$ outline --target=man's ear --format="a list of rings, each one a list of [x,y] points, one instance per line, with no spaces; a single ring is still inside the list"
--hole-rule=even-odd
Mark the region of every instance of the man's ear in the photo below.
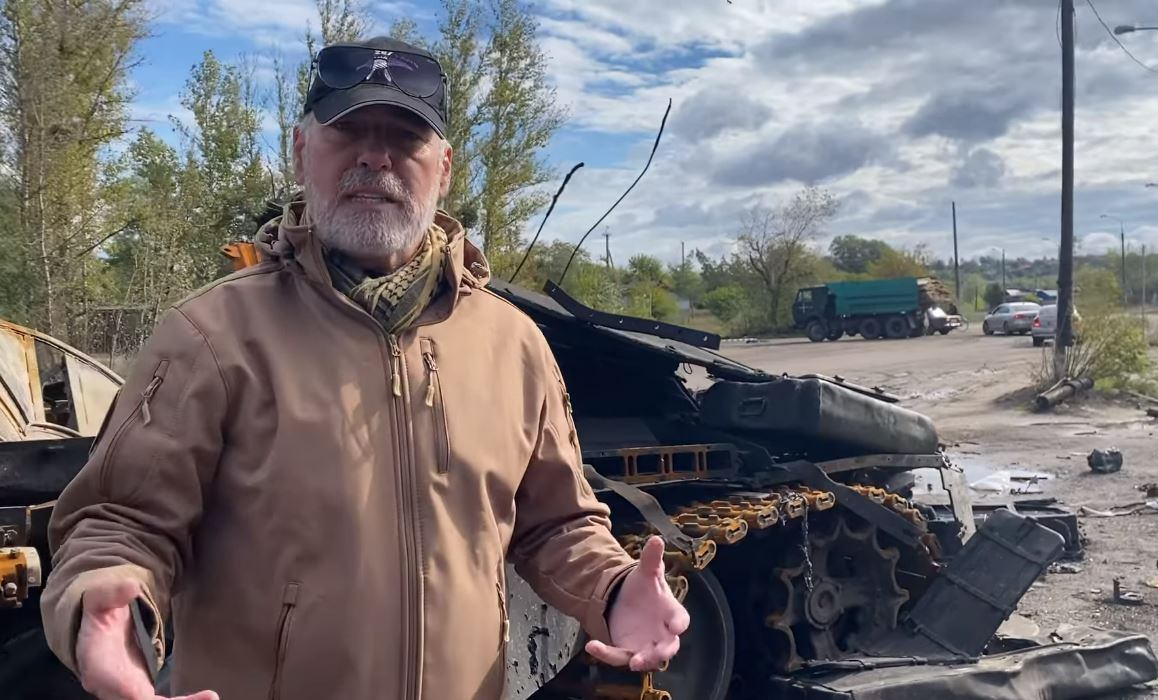
[[[303,158],[302,154],[304,149],[306,135],[300,126],[295,125],[293,129],[292,142],[292,157],[295,180],[296,184],[300,186],[304,185]]]
[[[445,147],[441,161],[440,192],[441,197],[444,198],[448,195],[453,171],[453,149],[449,142],[444,140]]]

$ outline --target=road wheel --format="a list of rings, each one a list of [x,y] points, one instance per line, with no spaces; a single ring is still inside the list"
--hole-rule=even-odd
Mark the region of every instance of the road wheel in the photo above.
[[[993,335],[994,331],[990,327],[988,324],[988,321],[984,321],[982,330],[985,335]]]
[[[1010,329],[1009,322],[1004,322],[1002,330],[1003,334],[1007,335],[1011,335],[1012,334]]]
[[[881,337],[882,329],[880,321],[875,318],[870,318],[863,321],[860,326],[860,334],[867,340],[872,340]]]
[[[829,335],[829,330],[826,323],[821,320],[811,320],[807,326],[807,335],[810,341],[815,342],[822,342]]]
[[[909,336],[909,328],[904,318],[900,316],[892,316],[886,319],[885,326],[885,331],[888,338],[893,339],[901,339]]]
[[[830,341],[837,341],[844,335],[844,331],[839,327],[831,329],[830,328],[827,338]]]
[[[1040,347],[1044,346],[1045,338],[1043,337],[1035,337],[1032,339],[1034,347]]]
[[[733,616],[724,588],[710,571],[704,570],[684,573],[688,580],[688,591],[682,603],[697,623],[695,631],[690,627],[681,640],[680,652],[669,663],[665,671],[654,674],[653,680],[655,689],[671,692],[672,696],[710,700],[723,700],[730,697],[730,686],[733,680],[736,646]]]
[[[939,329],[941,330],[936,331],[942,335],[946,335],[949,333],[949,329]]]

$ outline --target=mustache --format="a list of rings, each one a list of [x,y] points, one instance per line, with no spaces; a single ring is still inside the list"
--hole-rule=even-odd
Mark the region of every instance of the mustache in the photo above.
[[[369,188],[381,190],[391,198],[409,205],[414,201],[411,193],[406,189],[401,180],[394,172],[373,172],[360,169],[352,169],[345,172],[339,182],[338,187],[339,194],[344,194],[359,188]]]

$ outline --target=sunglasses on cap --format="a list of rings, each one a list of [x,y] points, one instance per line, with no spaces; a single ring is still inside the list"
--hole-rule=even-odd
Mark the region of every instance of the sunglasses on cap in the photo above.
[[[387,84],[412,97],[423,99],[433,97],[443,82],[444,74],[439,63],[434,58],[414,53],[357,46],[330,46],[319,51],[311,66],[320,82],[331,89],[344,90],[364,82]]]

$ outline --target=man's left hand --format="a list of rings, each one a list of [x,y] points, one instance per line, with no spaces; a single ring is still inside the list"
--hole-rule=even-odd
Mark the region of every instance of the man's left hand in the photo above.
[[[586,645],[586,651],[597,659],[609,665],[619,667],[627,666],[634,672],[656,671],[679,651],[679,637],[690,625],[690,615],[673,595],[666,581],[663,561],[664,545],[662,538],[651,536],[642,550],[638,566],[624,578],[608,617],[611,645],[593,640]]]

